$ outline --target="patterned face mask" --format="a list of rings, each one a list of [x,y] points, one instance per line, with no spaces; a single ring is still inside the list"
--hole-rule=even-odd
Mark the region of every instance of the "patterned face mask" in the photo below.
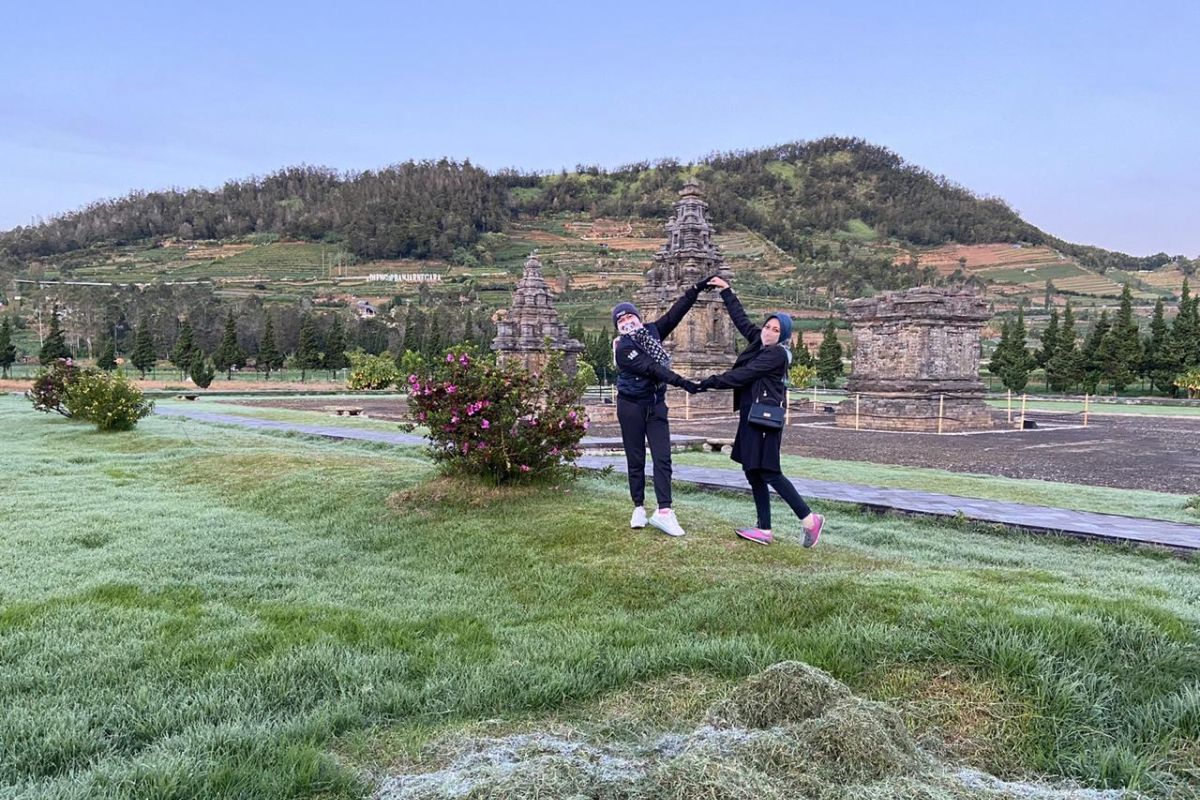
[[[618,324],[618,332],[624,335],[632,333],[642,327],[641,321],[635,317],[631,317],[630,319],[623,321]]]

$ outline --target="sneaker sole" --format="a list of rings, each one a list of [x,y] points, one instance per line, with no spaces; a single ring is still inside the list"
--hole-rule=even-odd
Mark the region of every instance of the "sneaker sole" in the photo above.
[[[771,542],[762,540],[744,535],[741,530],[735,529],[735,534],[738,538],[765,546],[771,544]]]
[[[648,524],[666,535],[677,538],[685,535],[686,531],[673,532],[657,524],[651,520]]]

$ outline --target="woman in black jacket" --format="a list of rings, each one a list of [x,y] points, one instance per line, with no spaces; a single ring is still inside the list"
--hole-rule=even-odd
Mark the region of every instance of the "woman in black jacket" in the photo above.
[[[643,528],[648,523],[672,537],[685,535],[672,509],[671,479],[672,471],[668,411],[665,400],[666,385],[670,384],[695,394],[699,389],[699,385],[670,370],[670,357],[661,343],[678,325],[708,284],[707,278],[688,289],[662,316],[652,322],[643,323],[637,307],[628,302],[617,304],[612,313],[614,326],[620,335],[613,342],[615,364],[618,371],[616,408],[627,463],[630,494],[635,507],[630,522],[630,528]],[[653,483],[659,509],[648,519],[644,507],[646,447],[648,441],[653,461]]]
[[[786,398],[786,377],[791,364],[790,343],[792,324],[790,316],[781,312],[770,315],[761,329],[753,324],[727,282],[718,277],[711,280],[712,285],[721,289],[721,297],[737,329],[749,341],[749,346],[739,354],[731,370],[701,380],[700,389],[733,389],[734,408],[739,411],[739,422],[730,458],[741,464],[753,494],[757,512],[757,527],[736,530],[739,537],[765,545],[772,542],[769,486],[774,488],[800,519],[804,530],[804,547],[811,547],[818,542],[824,523],[824,516],[813,513],[796,489],[781,472],[780,457],[783,428],[761,427],[750,420],[751,407],[756,403],[779,408],[778,414],[783,415]]]

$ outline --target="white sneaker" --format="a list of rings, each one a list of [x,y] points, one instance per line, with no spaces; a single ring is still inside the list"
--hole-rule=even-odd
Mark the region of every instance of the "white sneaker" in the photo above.
[[[630,529],[640,529],[645,527],[647,523],[647,518],[645,508],[641,506],[639,506],[634,509],[630,522]]]
[[[649,518],[650,525],[657,528],[664,533],[671,536],[677,537],[685,535],[685,532],[679,524],[672,509],[661,509]]]

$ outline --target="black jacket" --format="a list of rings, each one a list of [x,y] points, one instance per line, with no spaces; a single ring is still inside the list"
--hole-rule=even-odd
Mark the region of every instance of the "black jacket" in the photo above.
[[[747,469],[764,469],[780,471],[780,453],[783,431],[764,429],[749,425],[747,420],[751,406],[756,402],[784,406],[786,396],[785,378],[790,364],[788,349],[780,344],[763,347],[760,328],[751,321],[732,289],[725,289],[720,293],[736,329],[749,341],[748,347],[739,353],[732,369],[706,379],[701,384],[707,388],[733,389],[733,406],[739,413],[739,423],[730,457]]]
[[[682,387],[685,379],[644,352],[629,335],[621,335],[614,342],[614,359],[618,374],[616,386],[618,394],[622,398],[645,405],[656,405],[665,402],[666,384]],[[688,289],[660,318],[644,325],[645,329],[660,342],[672,332],[695,303],[701,290],[700,284]]]

